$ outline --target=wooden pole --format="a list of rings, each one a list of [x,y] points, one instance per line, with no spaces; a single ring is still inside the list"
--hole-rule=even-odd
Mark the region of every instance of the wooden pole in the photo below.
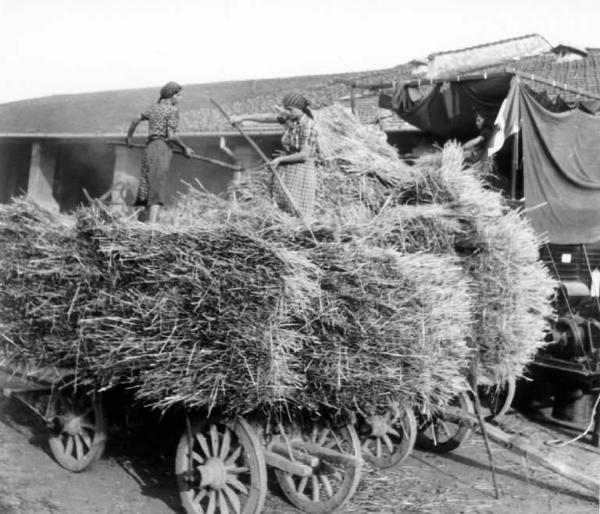
[[[259,147],[245,132],[238,124],[233,122],[223,108],[214,100],[210,99],[211,102],[227,120],[233,127],[237,129],[240,134],[252,147],[259,155],[263,160],[268,168],[273,174],[275,179],[283,192],[293,211],[299,218],[303,219],[302,213],[299,210],[287,189],[271,164],[270,160]]]
[[[600,477],[591,477],[581,472],[549,455],[545,455],[541,450],[528,443],[518,436],[510,436],[497,427],[486,423],[486,430],[490,438],[494,441],[504,446],[509,450],[531,461],[555,472],[592,491],[597,495],[600,494]]]
[[[351,110],[353,114],[356,114],[356,89],[354,86],[350,86],[350,104]]]
[[[511,164],[511,199],[516,201],[517,179],[517,173],[519,165],[519,137],[520,131],[513,135],[512,157]]]
[[[475,411],[478,419],[488,456],[489,462],[496,499],[499,499],[499,491],[496,478],[496,473],[492,454],[486,428],[486,424],[483,418],[478,392],[478,366],[479,358],[477,354],[472,360],[469,379],[471,387],[473,391]]]
[[[242,166],[228,163],[193,153],[189,158],[193,159],[214,164],[235,171],[239,172],[243,170]],[[147,145],[139,144],[131,144],[130,147],[137,148],[145,148]],[[109,144],[117,145],[122,146],[128,146],[124,143],[120,142],[109,142]],[[181,155],[185,155],[181,151],[175,150],[174,153]]]

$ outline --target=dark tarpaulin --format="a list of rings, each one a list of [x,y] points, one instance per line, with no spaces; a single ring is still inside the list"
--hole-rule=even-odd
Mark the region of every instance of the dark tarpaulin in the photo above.
[[[528,209],[528,216],[537,232],[547,234],[551,243],[564,244],[588,243],[600,241],[600,118],[586,112],[580,108],[556,113],[546,109],[536,100],[535,95],[527,86],[521,85],[517,96],[522,123],[523,159],[525,190],[525,204]]]
[[[429,86],[402,85],[397,88],[390,97],[381,96],[379,105],[391,107],[402,119],[426,132],[445,138],[455,138],[472,137],[478,133],[474,120],[474,109],[481,113],[486,120],[494,120],[502,102],[509,91],[511,75],[507,74],[483,79],[444,82]]]

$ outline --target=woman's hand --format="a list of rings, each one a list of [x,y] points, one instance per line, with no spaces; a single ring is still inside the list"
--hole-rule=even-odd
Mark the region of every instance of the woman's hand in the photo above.
[[[231,115],[230,117],[230,121],[234,124],[239,124],[243,123],[244,119],[242,116],[238,115]]]
[[[272,160],[270,163],[271,167],[275,169],[280,165],[282,160],[284,156],[282,155],[280,155]]]
[[[191,157],[194,152],[194,151],[191,147],[187,146],[184,149],[184,156],[187,158],[191,158]]]

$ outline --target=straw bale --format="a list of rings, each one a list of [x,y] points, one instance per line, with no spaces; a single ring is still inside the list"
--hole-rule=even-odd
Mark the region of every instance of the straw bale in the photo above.
[[[556,282],[539,259],[538,248],[542,241],[534,232],[530,224],[516,211],[510,211],[495,219],[481,221],[478,228],[478,250],[465,259],[465,268],[469,269],[478,287],[474,291],[476,309],[474,313],[476,342],[479,351],[484,377],[494,383],[500,383],[507,378],[521,376],[525,367],[533,358],[538,349],[544,345],[544,337],[549,327],[547,320],[553,315],[552,299]]]
[[[211,408],[217,406],[234,413],[265,409],[270,410],[293,400],[296,389],[302,385],[303,375],[289,358],[298,342],[298,334],[287,329],[291,315],[300,316],[315,291],[314,266],[295,253],[241,233],[231,227],[227,230],[211,230],[194,227],[185,232],[133,223],[103,222],[93,211],[83,210],[80,214],[76,244],[71,245],[74,259],[82,265],[73,273],[62,273],[68,264],[68,255],[37,231],[35,240],[28,241],[38,254],[35,267],[24,267],[32,252],[15,259],[13,263],[3,262],[2,277],[13,285],[0,293],[1,310],[15,321],[2,327],[6,352],[19,348],[18,357],[26,357],[40,365],[50,364],[77,369],[80,381],[104,388],[123,382],[136,388],[138,398],[148,405],[164,408],[174,405]],[[8,235],[4,216],[0,214],[0,235]],[[77,252],[78,245],[92,250]]]
[[[453,395],[465,388],[463,372],[471,355],[467,342],[471,320],[471,304],[469,294],[469,280],[454,258],[421,253],[409,255],[356,243],[341,244],[322,244],[310,250],[310,256],[324,271],[322,281],[324,292],[320,314],[310,326],[313,335],[307,341],[301,353],[307,376],[307,387],[304,393],[311,399],[332,407],[343,406],[373,411],[386,408],[393,402],[408,406],[417,404],[427,409],[430,404],[443,404]]]

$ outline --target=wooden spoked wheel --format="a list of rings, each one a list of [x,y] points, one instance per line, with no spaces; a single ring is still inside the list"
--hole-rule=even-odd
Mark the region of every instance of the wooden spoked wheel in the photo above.
[[[507,380],[500,384],[490,385],[482,385],[479,387],[479,391],[482,404],[490,409],[490,418],[499,418],[506,414],[512,403],[515,395],[516,385],[514,377],[507,378]]]
[[[242,418],[229,423],[204,420],[191,424],[191,431],[185,430],[177,447],[175,466],[178,485],[183,506],[188,514],[256,514],[260,512],[264,504],[267,488],[267,477],[265,461],[259,441],[252,428]]]
[[[106,425],[100,397],[87,395],[83,393],[71,394],[62,392],[53,395],[50,401],[54,427],[49,438],[49,444],[52,454],[60,465],[73,472],[80,472],[87,468],[100,457],[104,450],[106,442]]]
[[[406,459],[413,449],[417,435],[417,423],[415,415],[411,409],[402,409],[394,411],[389,411],[384,415],[378,415],[370,416],[359,424],[359,435],[361,443],[362,456],[369,463],[379,468],[384,469],[397,465]]]
[[[451,421],[444,418],[443,413],[433,413],[429,416],[417,415],[418,423],[418,431],[416,445],[422,449],[438,453],[445,453],[453,450],[459,447],[464,440],[471,434],[471,428],[467,423]],[[474,415],[474,406],[468,392],[464,391],[457,395],[450,401],[449,406],[459,410],[466,414]]]
[[[307,462],[317,457],[312,475],[303,477],[293,475],[275,468],[277,480],[285,496],[298,508],[310,514],[325,514],[333,512],[347,502],[355,492],[359,482],[362,463],[359,437],[351,424],[338,427],[312,425],[301,427],[295,423],[285,427],[285,433],[278,436],[279,442],[293,449],[295,458]],[[319,447],[326,449],[326,455],[318,451]],[[350,458],[338,459],[339,454]]]

